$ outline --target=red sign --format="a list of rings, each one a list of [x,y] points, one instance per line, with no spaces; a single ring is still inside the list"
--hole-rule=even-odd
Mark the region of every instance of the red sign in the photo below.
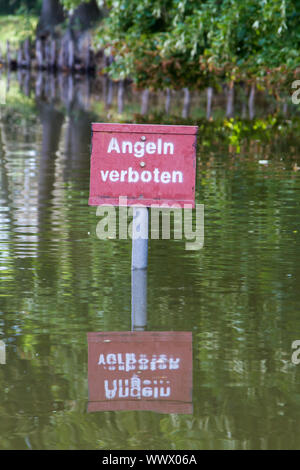
[[[197,126],[179,126],[94,123],[92,127],[93,132],[92,145],[89,205],[119,205],[119,196],[127,197],[127,204],[148,206],[155,205],[162,207],[177,204],[182,208],[186,203],[194,207],[195,191],[196,156],[196,142]]]
[[[89,400],[88,411],[121,410],[150,410],[165,413],[192,413],[192,333],[186,332],[115,332],[113,333],[88,333],[88,370]]]

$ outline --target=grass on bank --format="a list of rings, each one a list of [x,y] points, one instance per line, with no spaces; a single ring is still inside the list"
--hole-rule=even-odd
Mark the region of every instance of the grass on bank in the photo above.
[[[37,17],[29,15],[5,15],[0,17],[0,44],[2,55],[6,50],[6,43],[8,39],[12,45],[15,45],[29,37],[33,39],[35,36],[35,30],[37,25],[38,19]]]

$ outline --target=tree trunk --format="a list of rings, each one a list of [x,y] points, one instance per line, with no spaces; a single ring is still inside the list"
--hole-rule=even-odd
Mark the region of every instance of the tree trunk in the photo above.
[[[76,31],[85,31],[92,27],[94,23],[100,19],[104,15],[100,11],[97,4],[97,0],[92,0],[90,1],[81,3],[75,10],[73,14],[70,19],[70,23],[71,29],[76,29]]]
[[[63,22],[65,18],[62,6],[59,0],[43,0],[40,18],[39,17],[39,22],[37,28],[37,36],[43,39],[50,35],[52,36],[55,35],[55,27],[59,24]]]

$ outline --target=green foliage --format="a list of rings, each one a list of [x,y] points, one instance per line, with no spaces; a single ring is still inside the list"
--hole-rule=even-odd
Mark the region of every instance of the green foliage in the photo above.
[[[106,54],[115,57],[109,69],[111,77],[117,80],[130,76],[138,87],[166,88],[170,87],[177,88],[187,87],[200,89],[207,86],[217,86],[219,82],[256,82],[258,86],[277,91],[293,80],[299,69],[298,54],[300,47],[300,0],[249,0],[245,2],[237,0],[141,0],[97,0],[100,9],[108,8],[110,14],[98,27],[97,45],[104,48]],[[0,6],[0,12],[18,12],[40,11],[42,0],[9,0],[5,6]],[[59,0],[65,9],[70,12],[82,3],[91,0]]]
[[[75,8],[79,6],[82,3],[90,1],[88,0],[60,0],[60,2],[64,7],[66,10],[70,10]]]
[[[6,16],[0,16],[0,48],[2,45],[2,52],[6,42],[8,40],[12,43],[17,44],[22,41],[29,37],[33,39],[35,36],[35,31],[37,23],[37,17],[29,15],[10,15]]]
[[[17,15],[28,13],[34,14],[38,14],[40,10],[42,2],[42,0],[7,0],[0,3],[0,15],[15,14],[19,14]]]
[[[99,35],[100,39],[108,54],[113,54],[115,59],[110,71],[113,78],[121,78],[130,75],[139,86],[168,87],[200,87],[215,83],[218,77],[229,80],[256,80],[269,83],[279,80],[295,70],[298,64],[298,53],[300,42],[299,15],[300,0],[249,0],[245,3],[238,0],[208,0],[201,2],[193,0],[107,0],[111,12]]]

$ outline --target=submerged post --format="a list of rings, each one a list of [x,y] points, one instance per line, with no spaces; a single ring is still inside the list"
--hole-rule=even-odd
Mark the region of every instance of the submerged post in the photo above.
[[[146,269],[148,265],[148,207],[140,207],[134,206],[133,209],[132,237],[132,270],[137,269]]]

